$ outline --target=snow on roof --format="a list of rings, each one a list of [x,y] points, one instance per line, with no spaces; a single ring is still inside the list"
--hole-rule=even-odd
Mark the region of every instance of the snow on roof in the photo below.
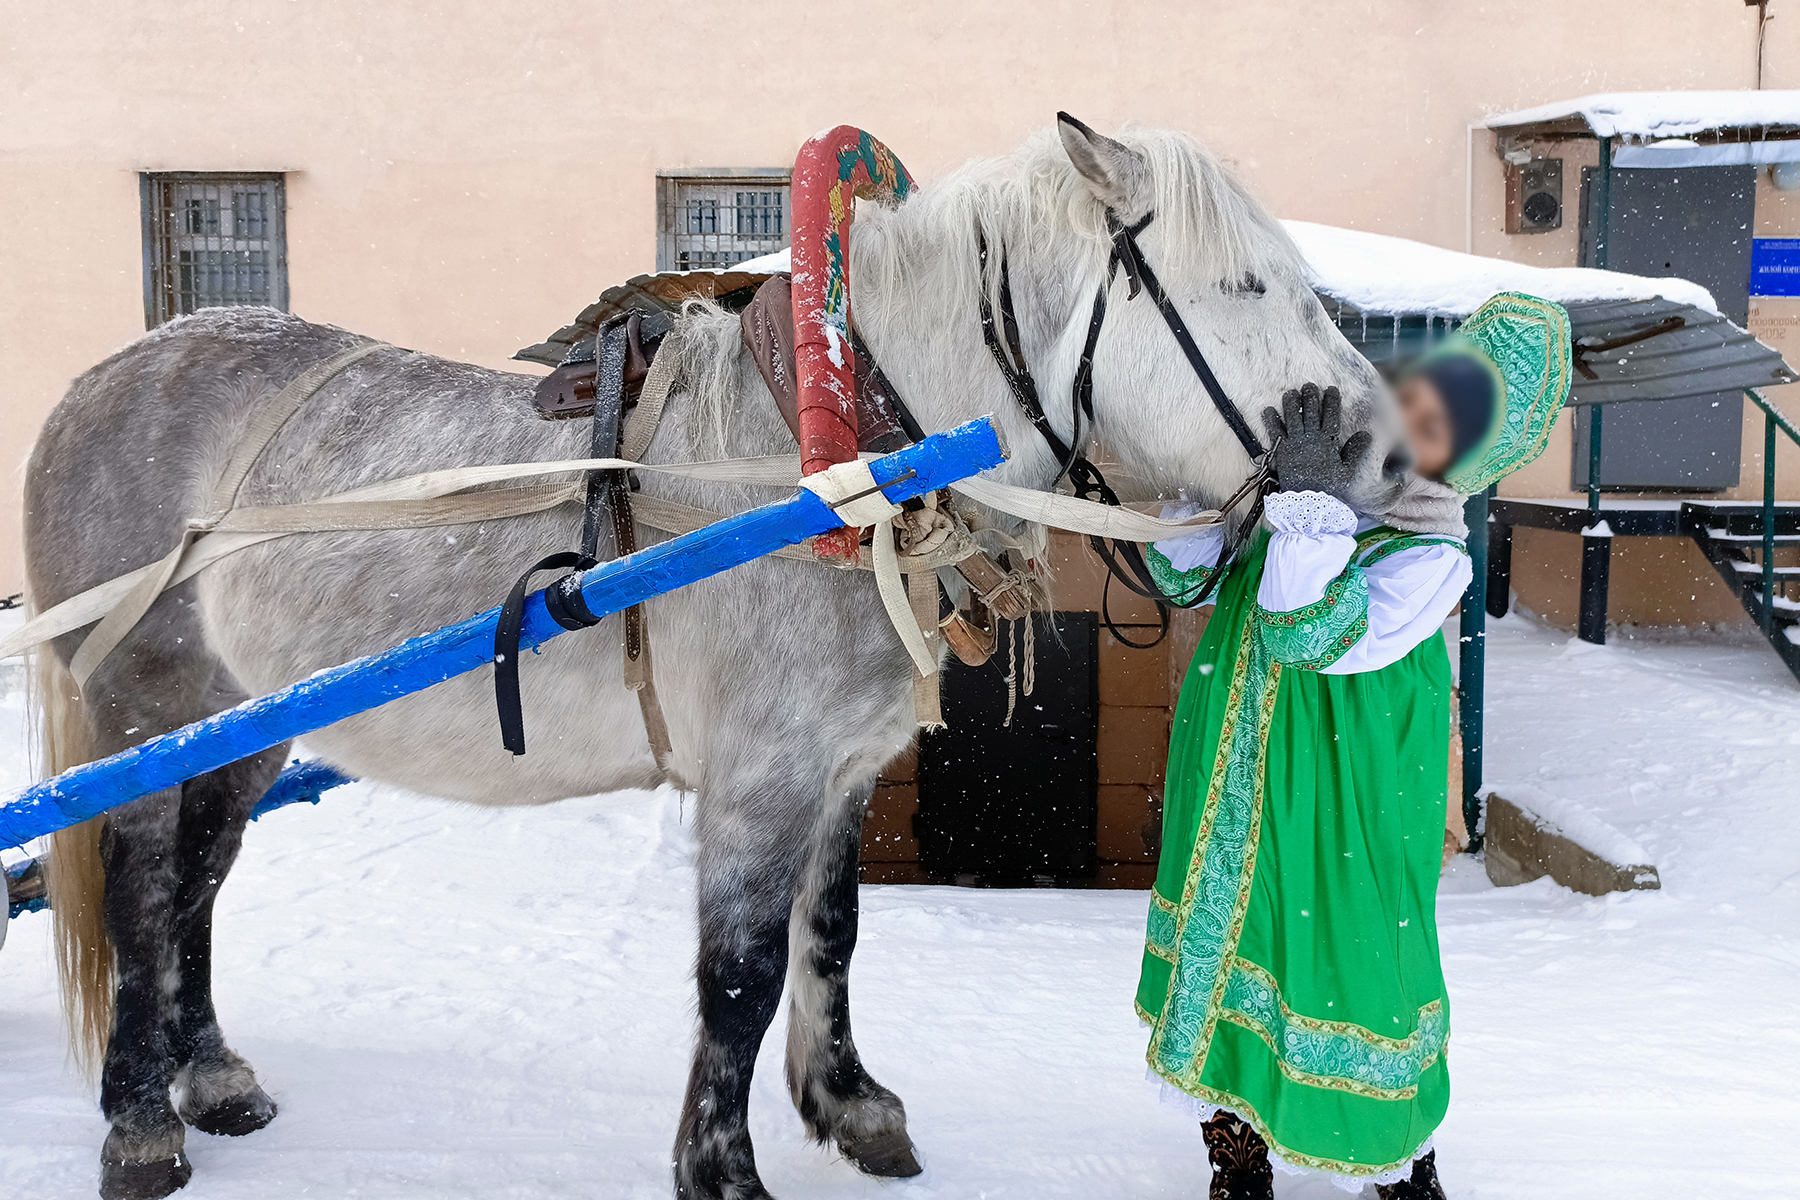
[[[740,262],[734,266],[733,270],[756,273],[791,273],[791,248],[785,248],[775,252]]]
[[[1650,139],[1679,137],[1725,129],[1755,129],[1773,126],[1800,126],[1800,90],[1620,92],[1597,94],[1489,117],[1482,124],[1495,129],[1582,118],[1597,137],[1625,136]]]
[[[1465,317],[1498,291],[1516,291],[1561,303],[1584,300],[1645,299],[1657,296],[1717,313],[1712,295],[1701,286],[1679,278],[1652,278],[1586,268],[1544,268],[1447,250],[1416,241],[1300,221],[1283,222],[1309,263],[1316,290],[1370,314],[1422,314]]]

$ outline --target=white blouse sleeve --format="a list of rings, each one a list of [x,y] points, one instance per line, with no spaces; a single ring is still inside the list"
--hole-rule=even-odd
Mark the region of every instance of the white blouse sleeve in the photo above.
[[[1465,591],[1472,574],[1468,556],[1460,545],[1436,541],[1387,553],[1359,570],[1367,589],[1366,632],[1330,664],[1316,668],[1323,674],[1352,674],[1380,669],[1400,660],[1440,628]],[[1258,592],[1258,606],[1265,614],[1292,614],[1320,603],[1332,583],[1342,577],[1356,555],[1355,512],[1335,498],[1316,492],[1273,493],[1264,504],[1273,531]]]
[[[1224,545],[1225,527],[1221,524],[1202,527],[1193,533],[1152,543],[1177,571],[1186,572],[1202,567],[1211,568],[1217,565]],[[1161,513],[1163,520],[1180,520],[1202,511],[1200,504],[1190,502],[1166,504]]]
[[[1399,550],[1363,569],[1368,587],[1367,633],[1332,664],[1321,669],[1322,674],[1351,674],[1379,669],[1399,661],[1429,637],[1436,635],[1463,595],[1473,575],[1468,555],[1459,546],[1436,543]]]
[[[1256,602],[1267,612],[1292,612],[1320,601],[1330,583],[1345,569],[1356,549],[1356,514],[1346,504],[1323,492],[1275,492],[1265,499],[1265,516],[1273,530]]]

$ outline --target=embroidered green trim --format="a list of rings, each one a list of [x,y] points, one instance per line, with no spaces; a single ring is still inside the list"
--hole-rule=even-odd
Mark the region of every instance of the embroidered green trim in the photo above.
[[[1409,549],[1434,545],[1449,545],[1467,556],[1467,546],[1461,541],[1452,537],[1423,535],[1399,535],[1383,539],[1374,544],[1374,549],[1360,559],[1359,565],[1366,569],[1392,554]]]
[[[1278,692],[1280,664],[1272,661],[1254,620],[1246,620],[1240,637],[1219,745],[1177,915],[1173,962],[1167,994],[1147,1052],[1151,1067],[1182,1088],[1196,1087],[1212,1041],[1229,972],[1224,969],[1241,936],[1253,880],[1263,805],[1263,751]]]
[[[1359,556],[1370,547],[1390,538],[1406,536],[1405,532],[1386,525],[1373,528],[1355,536],[1357,550],[1352,558]]]
[[[1235,956],[1224,1000],[1224,1018],[1257,1034],[1274,1054],[1284,1074],[1298,1083],[1385,1100],[1409,1100],[1416,1096],[1418,1079],[1436,1062],[1448,1039],[1449,1023],[1441,1001],[1435,1000],[1420,1008],[1414,1030],[1406,1039],[1388,1038],[1351,1023],[1325,1021],[1298,1015],[1288,1008],[1273,977],[1261,967]]]
[[[1178,908],[1153,890],[1151,894],[1152,902],[1147,919],[1146,948],[1151,954],[1171,962],[1175,961],[1175,946],[1178,922]]]
[[[1185,601],[1201,592],[1217,573],[1217,567],[1197,567],[1187,571],[1181,571],[1175,568],[1170,560],[1152,544],[1145,545],[1145,560],[1154,581],[1161,592],[1171,600]]]
[[[1367,633],[1368,583],[1361,569],[1352,565],[1332,581],[1319,601],[1295,611],[1275,613],[1256,605],[1254,612],[1262,640],[1266,642],[1270,656],[1277,662],[1297,669],[1322,670],[1336,662]]]

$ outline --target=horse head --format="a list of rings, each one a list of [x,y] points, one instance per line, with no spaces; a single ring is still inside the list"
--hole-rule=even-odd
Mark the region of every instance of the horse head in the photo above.
[[[1341,389],[1344,437],[1368,430],[1376,450],[1351,502],[1364,512],[1383,512],[1408,463],[1394,402],[1376,371],[1339,333],[1311,288],[1306,263],[1283,228],[1204,146],[1183,133],[1138,128],[1109,138],[1060,113],[1056,132],[1037,135],[1009,158],[969,164],[892,212],[871,211],[853,226],[855,319],[907,398],[938,428],[986,410],[997,414],[1013,454],[1007,473],[1016,482],[1045,487],[1062,469],[1041,429],[1026,417],[997,360],[996,340],[1017,345],[1055,438],[1079,450],[1097,440],[1124,471],[1126,499],[1181,495],[1211,504],[1233,493],[1253,470],[1253,453],[1266,438],[1260,413],[1305,381]],[[1084,412],[1078,380],[1091,359],[1091,416]],[[1017,335],[1002,338],[1009,298]],[[983,312],[993,314],[993,335],[981,338]],[[1210,393],[1203,373],[1213,374],[1218,396]]]

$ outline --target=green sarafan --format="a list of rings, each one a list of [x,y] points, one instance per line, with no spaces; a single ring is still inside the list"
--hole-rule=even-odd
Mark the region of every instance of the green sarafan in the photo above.
[[[1269,547],[1266,536],[1229,573],[1180,695],[1165,791],[1163,852],[1151,908],[1136,1006],[1152,1031],[1147,1060],[1163,1081],[1205,1105],[1228,1109],[1253,1125],[1274,1153],[1290,1165],[1380,1181],[1409,1168],[1447,1111],[1449,1008],[1438,957],[1435,904],[1447,791],[1450,673],[1443,640],[1432,635],[1390,666],[1354,674],[1321,673],[1366,628],[1367,594],[1356,562],[1317,603],[1292,613],[1266,613],[1255,603]],[[1359,563],[1378,561],[1385,546],[1408,547],[1422,542],[1389,529],[1360,538]]]

